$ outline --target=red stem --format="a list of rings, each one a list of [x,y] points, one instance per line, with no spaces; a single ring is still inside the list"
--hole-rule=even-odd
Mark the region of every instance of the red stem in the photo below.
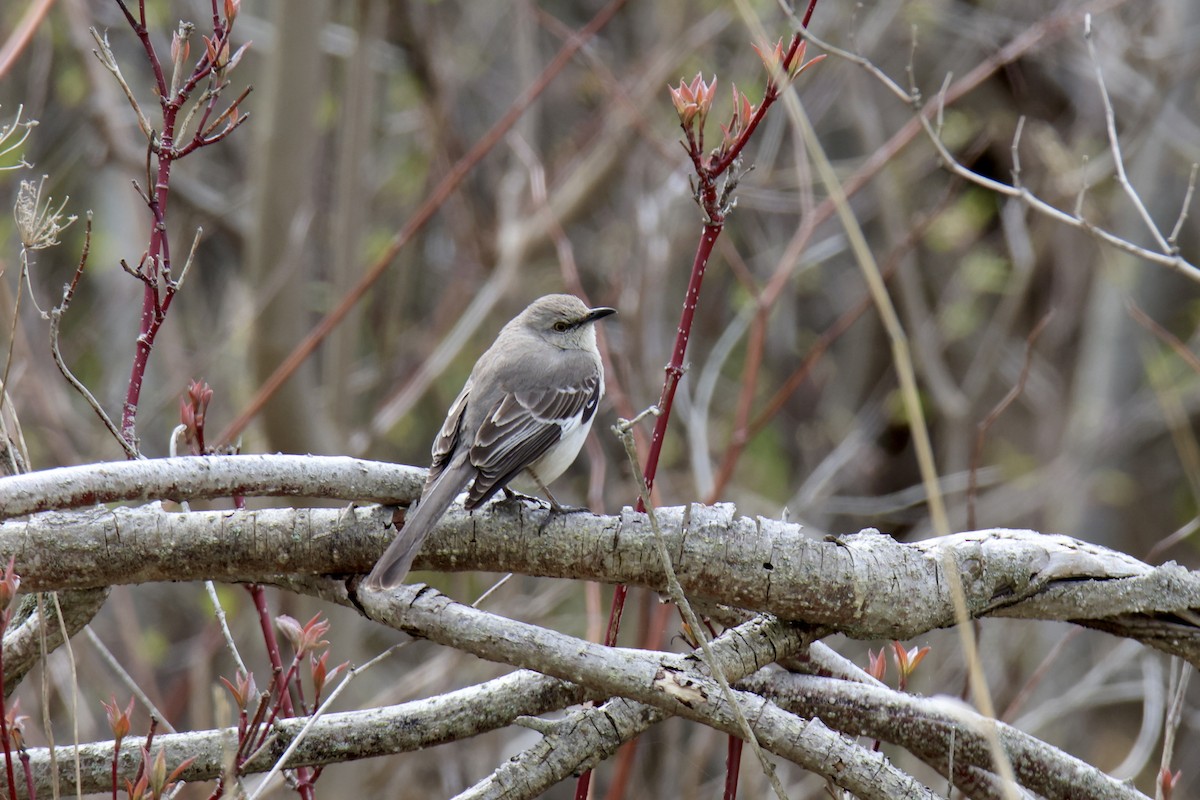
[[[273,673],[281,678],[277,683],[276,689],[279,693],[278,704],[285,717],[294,716],[294,709],[285,677],[290,680],[292,670],[285,676],[277,640],[272,622],[271,614],[266,602],[265,593],[261,585],[253,584],[246,586],[251,595],[259,617],[260,624]],[[297,788],[301,796],[310,800],[313,796],[313,787],[311,781],[309,768],[301,767],[296,770],[298,782]]]
[[[673,354],[666,368],[663,388],[658,406],[659,410],[643,475],[648,494],[653,485],[678,382],[684,371],[683,366],[691,330],[708,261],[723,227],[719,214],[710,212],[710,216],[714,221],[704,225],[701,238],[695,256],[682,310]],[[615,588],[605,640],[605,646],[615,646],[627,592],[626,584],[618,584]],[[586,800],[590,785],[591,771],[580,775],[576,789],[575,800]],[[715,182],[708,181],[701,188],[703,199],[716,203]],[[637,512],[645,512],[644,503],[639,496]]]
[[[121,742],[121,738],[117,738],[114,742],[114,750],[111,768],[112,790],[112,800],[118,800],[118,765]]]
[[[740,772],[740,763],[743,746],[743,740],[731,735],[728,740],[726,768],[726,778],[723,796],[724,800],[735,800],[737,795],[737,789]]]
[[[648,492],[652,489],[677,387],[684,370],[684,361],[705,272],[713,248],[723,228],[723,221],[715,221],[704,225],[695,256],[682,310],[675,344],[671,359],[665,370],[664,384],[658,405],[659,410],[643,475]],[[644,503],[639,499],[637,508],[640,513],[645,511]]]
[[[31,800],[35,800],[36,793],[32,771],[31,759],[26,749],[22,749],[19,756],[22,763],[26,783],[27,797]]]
[[[16,800],[17,798],[9,732],[3,687],[3,648],[0,648],[0,735],[3,739],[3,746],[6,774],[10,800]],[[0,625],[0,637],[7,626],[7,611],[5,613],[4,625]]]
[[[763,101],[738,140],[722,158],[705,161],[697,139],[702,140],[702,129],[697,137],[693,137],[689,126],[684,126],[686,141],[685,147],[696,169],[698,198],[706,219],[693,263],[671,360],[667,366],[658,408],[658,414],[643,474],[647,496],[652,490],[676,390],[684,369],[686,352],[705,271],[714,246],[723,229],[725,209],[721,208],[722,199],[717,192],[717,178],[730,168],[754,132],[759,122],[779,95],[773,81],[769,80]],[[627,592],[626,585],[620,584],[615,588],[605,640],[606,646],[615,646]],[[591,771],[580,775],[575,792],[576,800],[586,800],[589,791]],[[793,38],[783,62],[785,73],[798,51],[802,38],[798,32]],[[806,28],[818,0],[811,0],[802,22]],[[637,510],[644,513],[645,504],[639,495]],[[735,790],[737,777],[735,773],[726,778],[733,781]]]
[[[164,72],[144,22],[144,7],[139,3],[140,19],[135,19],[122,1],[118,3],[128,22],[142,43],[155,78],[163,116],[163,129],[157,143],[151,145],[157,160],[157,172],[149,206],[152,216],[152,224],[147,252],[138,268],[144,273],[143,302],[139,330],[122,415],[121,434],[132,447],[137,448],[136,419],[141,390],[150,354],[175,293],[173,285],[169,283],[160,291],[160,277],[171,274],[170,246],[166,230],[166,216],[171,168],[174,161],[187,153],[175,150],[174,141],[178,115],[187,99],[201,80],[213,74],[214,66],[205,55],[174,96],[169,97]],[[213,40],[217,52],[221,53],[230,32],[216,18],[214,25]],[[209,101],[210,108],[215,99],[215,95]]]

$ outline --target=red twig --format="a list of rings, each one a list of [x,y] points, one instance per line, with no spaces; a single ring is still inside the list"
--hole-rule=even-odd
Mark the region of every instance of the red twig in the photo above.
[[[726,774],[723,796],[724,800],[735,800],[737,796],[737,789],[740,772],[740,762],[744,743],[742,739],[731,735],[728,739],[727,749]]]
[[[0,648],[0,736],[3,740],[3,746],[7,783],[10,800],[17,800],[15,777],[12,760],[12,755],[10,741],[10,733],[8,725],[6,703],[2,689],[4,685],[3,658],[3,648]],[[7,625],[5,624],[0,630],[1,637]]]
[[[17,799],[11,748],[11,734],[5,696],[5,679],[3,661],[3,648],[0,646],[0,737],[3,741],[3,748],[7,783],[10,800]],[[10,625],[14,603],[21,580],[14,570],[15,556],[11,556],[0,584],[0,640]]]
[[[155,716],[151,715],[145,742],[143,746],[143,756],[135,773],[132,783],[136,785],[147,772],[149,755],[158,724],[158,720]]]
[[[275,690],[279,693],[276,703],[276,709],[286,717],[294,717],[294,707],[290,696],[289,685],[292,673],[291,668],[285,673],[271,613],[268,607],[263,586],[256,584],[252,584],[246,587],[252,598],[258,614],[261,629],[275,680]],[[298,793],[307,800],[314,798],[312,779],[310,768],[302,767],[296,770]]]
[[[162,131],[149,145],[149,152],[156,160],[152,187],[148,186],[143,196],[152,217],[148,247],[134,274],[143,281],[143,299],[139,330],[122,412],[121,435],[130,446],[137,448],[136,417],[144,378],[150,354],[178,287],[172,278],[170,246],[166,222],[171,172],[174,162],[203,146],[221,141],[245,120],[246,116],[236,114],[237,101],[217,119],[226,121],[224,130],[208,137],[204,125],[224,85],[224,70],[236,62],[242,52],[228,56],[232,17],[222,21],[214,3],[212,38],[204,38],[205,48],[189,75],[177,89],[168,86],[165,72],[146,25],[144,2],[139,2],[136,18],[123,0],[116,2],[142,46],[155,81],[162,116]],[[181,148],[175,142],[180,113],[199,84],[209,80],[208,101],[201,122],[191,140]],[[186,36],[177,35],[172,47],[186,47]],[[182,64],[182,57],[176,61],[173,53],[172,64]]]
[[[707,85],[699,74],[690,85],[683,83],[671,93],[684,133],[683,144],[696,172],[695,199],[702,209],[704,220],[689,279],[671,358],[665,369],[664,382],[657,407],[658,412],[643,473],[647,495],[652,490],[678,383],[684,372],[685,357],[707,265],[732,205],[732,194],[741,176],[737,174],[741,153],[779,93],[777,76],[796,76],[803,68],[804,43],[801,34],[795,34],[785,54],[779,49],[780,60],[774,64],[761,105],[748,115],[749,101],[734,88],[734,113],[729,126],[722,126],[725,137],[715,152],[705,156],[704,127],[715,93],[715,80]],[[606,645],[615,646],[628,588],[620,583],[615,588],[605,640]],[[586,800],[590,785],[590,771],[580,776],[576,789],[575,800]],[[806,27],[818,0],[811,0],[803,21]],[[646,507],[639,496],[637,511],[644,512]]]
[[[27,750],[23,746],[20,750],[19,757],[21,761],[24,773],[26,784],[27,797],[31,800],[35,800],[36,796],[36,792],[32,770],[31,759]]]

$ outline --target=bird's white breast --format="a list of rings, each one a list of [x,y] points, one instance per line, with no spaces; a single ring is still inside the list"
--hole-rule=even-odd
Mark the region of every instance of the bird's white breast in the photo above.
[[[563,424],[563,431],[559,443],[531,467],[543,483],[548,484],[552,482],[564,472],[576,458],[590,430],[594,415],[584,423],[580,415]]]

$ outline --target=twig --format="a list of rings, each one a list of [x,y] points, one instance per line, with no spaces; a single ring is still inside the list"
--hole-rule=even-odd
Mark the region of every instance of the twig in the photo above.
[[[55,364],[68,383],[85,399],[101,421],[122,447],[129,459],[137,459],[142,457],[135,447],[122,436],[120,430],[88,388],[77,378],[67,365],[60,349],[60,331],[62,316],[70,305],[86,264],[90,249],[92,214],[88,212],[85,222],[85,238],[80,259],[71,282],[65,285],[61,302],[49,312],[50,320],[49,331],[51,354]]]
[[[250,674],[229,628],[226,615],[218,595],[213,581],[209,580],[205,582],[206,592],[213,606],[214,612],[220,627],[227,646],[237,665],[238,670],[244,674]]]
[[[1106,244],[1148,262],[1174,270],[1195,281],[1200,281],[1200,268],[1185,259],[1168,247],[1159,252],[1139,246],[1109,231],[1091,224],[1082,217],[1082,202],[1087,189],[1085,168],[1083,185],[1077,196],[1073,214],[1061,210],[1031,193],[1024,186],[1013,186],[976,173],[961,164],[950,152],[938,135],[929,118],[937,109],[925,106],[914,115],[914,123],[925,132],[945,167],[954,174],[995,193],[1019,199],[1033,210],[1059,223],[1085,232]],[[955,83],[945,94],[945,102],[953,102],[977,85],[999,67],[1018,58],[1051,33],[1057,33],[1079,16],[1079,10],[1073,8],[1049,18],[1044,24],[1027,30]],[[792,17],[792,23],[804,37],[829,53],[861,66],[902,101],[911,105],[914,99],[866,57],[833,46],[815,36]],[[906,126],[878,151],[879,159],[872,158],[863,168],[864,175],[871,174],[899,147],[899,142],[910,139],[910,131]],[[1099,0],[1088,7],[1094,10],[1105,9],[1120,4],[1126,0]],[[857,175],[846,183],[856,189],[861,187],[861,178]]]
[[[1080,170],[1080,187],[1076,197],[1074,208],[1074,218],[1083,221],[1083,205],[1086,194],[1090,187],[1088,179],[1088,168],[1089,159],[1087,155],[1082,155],[1082,167]]]
[[[990,428],[1023,392],[1032,364],[1033,349],[1036,342],[1052,319],[1054,312],[1052,308],[1041,318],[1027,337],[1024,361],[1018,380],[978,425],[971,461],[967,494],[967,522],[968,530],[976,530],[975,508],[978,485],[978,475],[984,444]]]
[[[1198,168],[1200,168],[1200,164],[1193,162],[1185,194],[1177,220],[1168,238],[1168,242],[1173,253],[1178,253],[1178,247],[1177,240],[1182,227],[1188,216],[1196,185]]]
[[[1021,175],[1020,152],[1019,147],[1026,119],[1026,115],[1021,115],[1018,119],[1011,147],[1012,169],[1012,181],[1014,188],[1021,188]]]
[[[157,136],[122,73],[106,37],[92,28],[91,33],[100,50],[94,51],[103,65],[114,75],[134,110],[148,143],[146,190],[135,186],[150,212],[151,224],[148,245],[133,274],[143,282],[142,312],[121,415],[120,433],[128,454],[137,450],[136,420],[149,357],[179,285],[171,276],[172,262],[166,215],[173,164],[199,147],[219,141],[241,124],[245,116],[230,120],[219,134],[206,138],[199,132],[186,147],[178,147],[180,112],[201,81],[208,80],[208,89],[201,96],[209,110],[227,84],[225,74],[234,67],[246,48],[245,44],[230,58],[228,45],[238,5],[229,1],[225,4],[226,18],[222,19],[214,0],[211,38],[205,37],[205,47],[191,72],[183,77],[194,25],[181,22],[173,37],[171,59],[172,75],[168,84],[161,61],[146,26],[144,0],[140,0],[136,18],[123,0],[116,2],[144,50],[147,63],[153,75],[161,116],[162,130]]]
[[[58,592],[50,592],[49,596],[53,604],[57,621],[60,629],[64,631],[63,644],[66,652],[71,676],[72,741],[75,746],[74,753],[75,782],[76,796],[82,796],[82,765],[78,747],[80,742],[79,727],[79,690],[77,666],[69,636],[65,635],[67,628],[63,615]]]
[[[984,176],[974,172],[960,163],[937,136],[936,132],[924,114],[917,114],[915,118],[926,133],[946,168],[954,174],[988,190],[1004,196],[1017,198],[1033,210],[1062,224],[1085,232],[1102,242],[1145,261],[1172,269],[1195,281],[1200,281],[1200,268],[1170,250],[1159,252],[1142,247],[1087,221],[1083,216],[1083,201],[1088,187],[1086,174],[1087,156],[1083,158],[1085,168],[1081,170],[1083,183],[1076,199],[1073,214],[1068,214],[1033,194],[1025,187],[1016,187]]]
[[[721,666],[714,654],[708,636],[686,597],[675,573],[653,506],[650,502],[648,485],[640,473],[641,468],[632,434],[633,421],[620,420],[613,429],[624,446],[638,490],[640,503],[644,506],[654,536],[653,541],[667,582],[668,592],[700,646],[704,660],[734,714],[746,740],[760,762],[777,796],[782,800],[786,800],[787,796],[773,764],[762,749],[754,732],[728,682]]]
[[[1092,28],[1092,16],[1089,12],[1084,18],[1084,39],[1093,65],[1095,77],[1103,104],[1107,134],[1117,179],[1157,244],[1164,253],[1170,254],[1172,249],[1149,213],[1136,190],[1128,179],[1116,129],[1115,113],[1108,92],[1095,46]]]
[[[998,725],[991,697],[967,607],[962,584],[962,573],[953,549],[947,549],[943,554],[941,566],[955,611],[958,630],[966,662],[968,677],[975,701],[983,718],[982,733],[991,747],[993,771],[1002,779],[1000,787],[1006,800],[1019,800],[1020,794],[1012,766],[1000,741]]]
[[[170,733],[177,732],[133,677],[128,672],[89,625],[84,628],[85,635],[100,657],[113,671],[124,685],[138,700],[149,713],[154,718]]]
[[[178,278],[174,282],[174,287],[175,291],[180,291],[193,263],[203,232],[203,228],[198,225],[193,241],[183,268]]]
[[[1164,724],[1164,732],[1159,774],[1170,773],[1173,759],[1177,733],[1186,703],[1187,688],[1194,670],[1192,666],[1178,658],[1172,658],[1170,662],[1172,670],[1172,682],[1171,697]],[[1156,799],[1163,800],[1161,777],[1156,783]],[[1177,663],[1180,668],[1177,677],[1174,668]]]
[[[102,65],[112,74],[123,91],[137,118],[139,128],[147,139],[151,147],[155,147],[155,137],[153,129],[148,119],[142,110],[132,90],[124,78],[108,40],[107,32],[102,34],[94,27],[88,29],[100,49],[93,52]]]

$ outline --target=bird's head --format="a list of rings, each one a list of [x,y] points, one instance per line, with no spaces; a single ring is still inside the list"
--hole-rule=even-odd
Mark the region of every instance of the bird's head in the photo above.
[[[530,304],[518,318],[519,323],[559,349],[589,349],[595,346],[595,333],[593,323],[616,312],[613,308],[604,307],[590,308],[574,295],[558,294],[542,297]]]

